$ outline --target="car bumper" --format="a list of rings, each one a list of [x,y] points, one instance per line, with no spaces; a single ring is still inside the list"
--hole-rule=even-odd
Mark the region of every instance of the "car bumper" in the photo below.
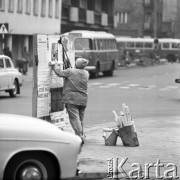
[[[88,71],[93,71],[97,68],[94,66],[88,66],[84,68]]]

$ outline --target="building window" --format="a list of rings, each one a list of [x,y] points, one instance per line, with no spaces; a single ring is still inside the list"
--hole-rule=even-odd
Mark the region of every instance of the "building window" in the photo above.
[[[6,0],[0,0],[0,11],[4,11],[5,9],[5,5],[4,7],[5,1]]]
[[[60,10],[59,5],[60,7],[59,0],[55,0],[55,18],[59,18]]]
[[[44,17],[45,17],[46,13],[46,0],[41,0],[41,16]]]
[[[23,8],[21,7],[23,7],[23,3],[22,0],[18,0],[17,3],[17,11],[18,13],[22,13]]]
[[[31,0],[26,0],[26,14],[30,14],[31,10]]]
[[[62,4],[65,5],[70,6],[71,4],[71,0],[62,0]]]
[[[80,0],[80,8],[87,9],[87,0]]]
[[[95,10],[99,12],[101,12],[101,4],[102,4],[101,0],[96,0],[95,3]]]
[[[9,0],[8,3],[8,11],[10,12],[14,12],[14,0]]]
[[[38,0],[33,0],[33,13],[36,17],[38,14]]]
[[[145,16],[145,23],[150,24],[151,22],[151,13],[146,13]]]
[[[117,19],[118,23],[124,24],[128,23],[128,12],[120,12],[118,13],[117,14]]]
[[[150,5],[151,4],[151,0],[144,0],[144,2],[146,5]]]
[[[52,17],[53,13],[52,15],[53,11],[53,1],[51,0],[49,0],[48,12],[48,16],[51,17]]]

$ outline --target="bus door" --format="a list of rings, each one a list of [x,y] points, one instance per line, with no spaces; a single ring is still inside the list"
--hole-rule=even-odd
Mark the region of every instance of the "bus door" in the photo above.
[[[96,66],[100,65],[99,66],[100,70],[104,69],[103,68],[104,61],[103,52],[103,46],[102,39],[97,39],[97,45],[98,49],[96,55]]]
[[[102,43],[101,45],[102,53],[102,60],[103,64],[102,68],[103,66],[103,71],[108,69],[108,63],[109,57],[109,53],[107,49],[107,44],[106,39],[101,39]]]

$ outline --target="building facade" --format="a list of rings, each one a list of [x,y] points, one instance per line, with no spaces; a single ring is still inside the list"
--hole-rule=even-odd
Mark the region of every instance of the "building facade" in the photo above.
[[[115,6],[115,29],[114,27],[113,33],[119,36],[143,37],[147,36],[150,37],[160,37],[161,35],[162,23],[162,9],[163,1],[161,0],[115,0],[114,4]]]
[[[61,32],[64,33],[73,30],[82,30],[109,31],[113,29],[114,25],[114,0],[105,0],[107,1],[99,0],[62,0],[62,9]]]
[[[30,55],[30,65],[32,65],[33,43],[33,34],[60,34],[72,30],[79,29],[109,31],[113,29],[114,23],[114,0],[106,0],[105,4],[102,0],[0,0],[0,54],[2,54],[4,48],[8,47],[12,53],[13,60],[18,60],[24,58],[27,53]],[[7,33],[2,34],[2,30],[5,26]]]
[[[180,27],[180,1],[178,0],[163,0],[163,30],[162,28],[163,35],[164,37],[179,38],[180,38],[180,31],[179,33]]]
[[[15,61],[19,59],[25,58],[25,53],[29,53],[29,58],[30,64],[32,63],[33,45],[33,34],[59,34],[61,30],[61,0],[0,0],[0,22],[1,26],[6,23],[8,34],[0,34],[0,54],[2,54],[2,50],[8,46],[11,52],[12,52],[12,56]]]

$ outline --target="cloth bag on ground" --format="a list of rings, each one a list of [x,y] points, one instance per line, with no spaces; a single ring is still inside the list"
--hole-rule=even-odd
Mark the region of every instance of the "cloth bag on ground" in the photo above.
[[[118,135],[121,139],[124,146],[127,146],[132,147],[139,146],[138,137],[137,139],[137,134],[134,130],[133,125],[128,125],[130,126],[125,126],[123,127],[118,129]]]

